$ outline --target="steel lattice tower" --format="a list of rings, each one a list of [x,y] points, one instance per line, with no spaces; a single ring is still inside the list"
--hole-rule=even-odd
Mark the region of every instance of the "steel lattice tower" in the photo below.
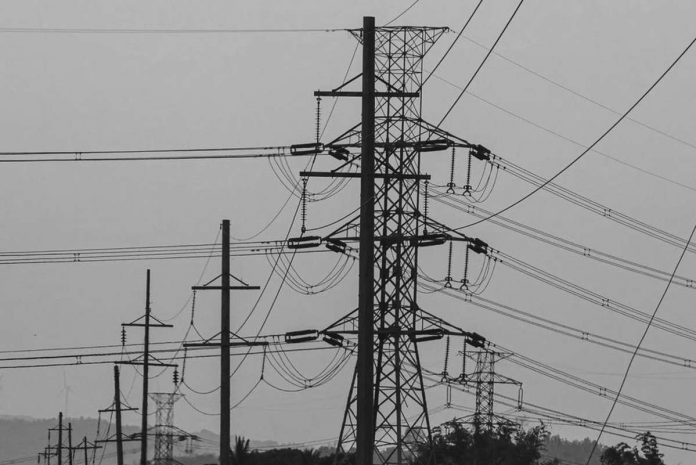
[[[156,404],[155,437],[153,465],[171,465],[175,463],[173,456],[173,449],[175,429],[173,425],[174,410],[173,410],[175,402],[181,398],[182,394],[172,393],[151,393],[150,396]]]
[[[347,242],[356,240],[354,232],[360,227],[360,287],[358,308],[321,331],[326,341],[334,345],[342,345],[345,337],[358,335],[358,358],[339,437],[337,452],[357,451],[360,464],[408,464],[417,454],[417,445],[429,445],[432,440],[418,348],[419,343],[451,334],[463,336],[469,344],[482,348],[485,341],[481,336],[450,325],[418,306],[418,250],[422,247],[441,244],[453,239],[421,212],[421,191],[429,175],[421,173],[421,153],[455,147],[474,148],[471,144],[423,121],[421,117],[421,90],[423,82],[423,58],[448,28],[399,26],[391,27],[374,27],[374,18],[365,17],[364,28],[350,31],[363,45],[363,73],[331,91],[314,92],[317,97],[363,97],[362,121],[327,144],[303,144],[293,147],[294,153],[316,153],[328,149],[329,155],[346,162],[330,172],[300,172],[303,177],[352,177],[361,179],[361,200],[359,225],[354,218],[325,237],[306,237],[295,240],[297,249],[324,241],[331,250],[344,253]],[[362,76],[361,92],[342,90]],[[360,160],[361,173],[345,170]],[[353,156],[351,150],[360,149],[361,156]],[[455,240],[471,240],[463,235]]]
[[[375,82],[386,90],[375,94],[374,207],[374,343],[375,351],[374,374],[374,418],[373,452],[377,463],[405,463],[415,454],[414,443],[431,442],[429,418],[420,367],[417,332],[425,326],[417,301],[417,270],[419,238],[425,227],[419,207],[421,184],[428,177],[420,173],[420,152],[417,145],[428,137],[420,117],[421,107],[420,89],[422,82],[423,57],[446,29],[423,27],[375,27]],[[346,452],[354,449],[356,440],[357,398],[356,377],[354,377],[340,435],[338,449]],[[343,135],[345,140],[357,136],[350,132]],[[352,32],[362,42],[361,30]],[[335,329],[349,320],[344,320],[331,327]]]
[[[473,385],[475,392],[475,410],[473,415],[469,417],[476,434],[486,431],[492,431],[497,423],[508,423],[510,421],[495,414],[494,407],[495,385],[505,384],[518,386],[518,408],[521,408],[522,400],[522,383],[516,380],[496,372],[496,363],[512,355],[508,352],[502,352],[488,349],[462,353],[463,359],[470,359],[476,365],[471,373],[463,373],[457,381],[467,386]]]

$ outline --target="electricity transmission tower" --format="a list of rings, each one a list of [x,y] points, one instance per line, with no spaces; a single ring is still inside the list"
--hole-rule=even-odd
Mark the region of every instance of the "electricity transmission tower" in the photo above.
[[[466,386],[473,386],[475,390],[475,409],[473,415],[462,420],[470,420],[474,428],[474,433],[479,434],[484,431],[492,431],[495,425],[501,423],[509,423],[509,420],[496,415],[494,411],[494,405],[495,385],[505,384],[518,386],[518,409],[522,405],[522,382],[497,373],[495,367],[496,363],[512,355],[511,353],[485,349],[474,351],[466,351],[466,345],[462,351],[463,363],[462,374],[456,381]],[[474,368],[472,372],[466,373],[466,359],[474,362]]]
[[[300,172],[301,177],[355,177],[361,180],[360,211],[359,223],[351,220],[326,237],[317,238],[333,251],[346,250],[346,241],[360,241],[359,308],[326,328],[322,333],[337,346],[345,336],[358,334],[358,357],[338,443],[338,452],[356,451],[356,464],[406,464],[416,455],[416,443],[429,444],[432,440],[418,348],[419,343],[449,334],[463,336],[471,345],[482,347],[485,341],[482,337],[449,324],[422,309],[418,303],[418,252],[421,247],[439,245],[451,240],[471,241],[464,235],[455,238],[442,230],[441,225],[431,222],[421,210],[422,184],[431,177],[421,172],[421,153],[458,147],[473,149],[477,147],[421,120],[421,97],[423,58],[447,28],[423,27],[375,27],[373,17],[365,17],[363,28],[350,31],[363,45],[363,72],[334,90],[315,92],[315,96],[358,97],[362,98],[362,121],[328,144],[316,144],[317,153],[326,149],[330,155],[345,162],[331,172]],[[362,91],[349,91],[348,86],[362,76]],[[360,173],[344,170],[359,161]],[[349,149],[360,150],[360,156],[352,155]],[[351,234],[359,226],[359,238]]]
[[[151,393],[150,398],[155,402],[156,408],[156,417],[154,429],[155,436],[154,447],[154,457],[152,461],[152,465],[172,465],[177,462],[173,459],[173,447],[175,434],[178,440],[179,436],[191,436],[186,433],[173,426],[174,408],[174,403],[183,396],[177,393]]]

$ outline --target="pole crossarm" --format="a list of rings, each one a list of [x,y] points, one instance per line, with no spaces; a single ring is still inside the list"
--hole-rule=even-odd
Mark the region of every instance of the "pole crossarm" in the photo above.
[[[163,367],[178,367],[178,364],[173,363],[169,363],[163,362],[151,354],[148,354],[147,362],[143,355],[139,355],[139,356],[131,360],[116,361],[114,363],[122,365],[156,366]]]
[[[141,433],[132,433],[127,435],[122,433],[120,441],[125,442],[133,442],[141,440]],[[118,442],[119,440],[116,433],[108,438],[94,441],[97,443],[107,443]]]

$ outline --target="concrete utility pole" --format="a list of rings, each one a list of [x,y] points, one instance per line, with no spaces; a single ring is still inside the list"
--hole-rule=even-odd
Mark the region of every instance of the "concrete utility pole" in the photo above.
[[[120,373],[117,365],[114,365],[114,386],[115,390],[114,399],[114,404],[116,420],[116,434],[117,456],[117,465],[123,465],[123,452],[122,429],[121,406],[120,381]]]
[[[187,347],[204,346],[208,347],[220,345],[220,445],[219,454],[220,465],[230,465],[230,347],[235,346],[247,346],[266,345],[267,343],[260,343],[243,340],[234,344],[229,340],[232,333],[230,329],[230,290],[260,290],[259,286],[251,286],[230,274],[230,222],[227,218],[222,223],[222,250],[220,286],[211,285],[218,277],[201,286],[192,286],[193,291],[204,290],[221,290],[221,306],[220,343],[211,342],[211,338],[202,343],[193,343],[183,345]],[[234,278],[237,284],[231,285],[230,278]]]
[[[230,465],[230,459],[230,339],[230,287],[229,226],[229,220],[223,220],[222,225],[221,292],[221,348],[220,369],[221,376],[220,411],[221,415],[220,420],[220,465]]]
[[[62,446],[63,438],[62,434],[63,430],[63,413],[59,412],[58,436],[57,453],[57,455],[58,465],[62,465]]]
[[[362,127],[360,211],[359,287],[358,344],[357,367],[356,449],[356,465],[372,465],[374,417],[373,409],[374,323],[374,188],[375,184],[374,171],[375,113],[375,17],[363,17]]]
[[[176,367],[176,364],[171,364],[163,363],[152,356],[149,351],[150,339],[150,329],[153,328],[173,327],[173,325],[163,323],[151,314],[150,299],[150,269],[147,269],[146,282],[146,291],[145,314],[139,318],[130,323],[123,323],[122,327],[132,326],[144,328],[144,345],[142,359],[138,359],[117,363],[136,365],[143,365],[142,415],[141,420],[141,448],[140,465],[147,465],[147,427],[148,405],[149,377],[149,366],[152,364],[162,367]]]
[[[86,465],[89,463],[88,460],[88,445],[87,438],[85,435],[83,438],[83,445],[84,461],[84,465]]]
[[[150,269],[147,269],[146,282],[146,301],[145,312],[144,339],[143,364],[143,384],[142,401],[141,434],[141,452],[140,465],[147,465],[147,426],[148,404],[149,376],[149,346],[150,318],[151,314],[150,299]]]
[[[73,457],[72,438],[72,427],[71,423],[68,423],[68,461],[69,465],[73,465]]]

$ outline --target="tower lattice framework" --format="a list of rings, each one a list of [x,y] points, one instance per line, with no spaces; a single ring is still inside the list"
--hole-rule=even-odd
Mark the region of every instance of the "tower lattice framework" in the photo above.
[[[183,395],[176,393],[151,393],[150,396],[156,404],[156,417],[154,429],[155,436],[154,447],[154,457],[151,465],[171,465],[177,462],[173,458],[173,448],[176,429],[173,424],[174,416],[174,405]]]
[[[383,27],[375,29],[375,76],[377,84],[385,89],[381,96],[377,94],[375,105],[375,213],[374,332],[375,336],[374,391],[374,463],[405,464],[415,455],[415,443],[429,443],[432,439],[419,357],[417,332],[431,325],[424,320],[417,302],[417,269],[419,240],[424,228],[423,216],[420,212],[420,188],[427,177],[421,174],[419,144],[430,135],[422,123],[420,90],[422,82],[423,57],[446,29],[423,27]],[[341,430],[338,449],[349,452],[355,445],[357,388],[354,376]],[[353,33],[361,41],[360,31]]]
[[[521,408],[523,391],[521,382],[496,372],[496,363],[511,356],[510,352],[499,351],[488,349],[473,351],[463,351],[464,365],[467,358],[475,364],[472,372],[468,373],[463,372],[457,381],[466,386],[473,386],[475,390],[475,407],[474,414],[470,417],[462,419],[470,421],[476,435],[485,431],[493,431],[498,424],[511,422],[509,420],[500,416],[495,413],[495,385],[513,385],[518,387],[518,408]]]

